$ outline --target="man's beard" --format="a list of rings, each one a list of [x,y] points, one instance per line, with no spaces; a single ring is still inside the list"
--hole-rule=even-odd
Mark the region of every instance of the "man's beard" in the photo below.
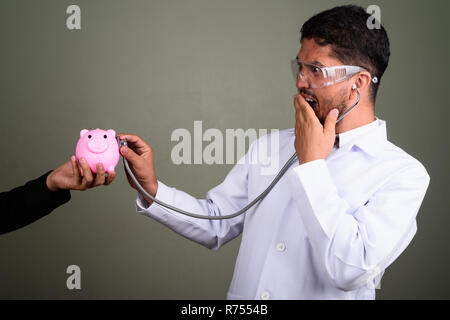
[[[331,110],[336,109],[338,109],[339,112],[338,117],[344,113],[347,108],[345,91],[344,89],[339,92],[339,94],[328,98],[327,100],[326,97],[320,105],[319,111],[319,115],[316,114],[321,124],[324,125],[326,118]]]

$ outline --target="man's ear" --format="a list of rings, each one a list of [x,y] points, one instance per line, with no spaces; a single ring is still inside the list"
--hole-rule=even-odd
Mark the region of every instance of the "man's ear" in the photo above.
[[[366,87],[370,86],[371,81],[371,77],[369,72],[364,71],[362,72],[361,72],[357,75],[355,83],[356,86],[359,91],[363,91]]]

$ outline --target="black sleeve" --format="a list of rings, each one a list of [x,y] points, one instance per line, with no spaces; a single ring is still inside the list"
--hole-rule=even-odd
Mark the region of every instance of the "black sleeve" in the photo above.
[[[47,215],[59,206],[69,201],[71,197],[70,190],[60,190],[53,192],[48,189],[46,182],[47,177],[51,171],[36,179],[29,181],[23,186],[18,187],[6,192],[0,193],[0,235],[23,227]]]

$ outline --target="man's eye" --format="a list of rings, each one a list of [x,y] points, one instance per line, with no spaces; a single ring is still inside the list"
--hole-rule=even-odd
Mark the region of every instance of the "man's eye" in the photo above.
[[[313,72],[316,73],[320,72],[320,68],[318,67],[313,67]]]

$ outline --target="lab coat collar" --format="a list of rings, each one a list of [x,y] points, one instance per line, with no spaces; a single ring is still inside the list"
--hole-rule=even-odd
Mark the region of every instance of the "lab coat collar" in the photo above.
[[[339,149],[345,149],[342,151],[349,151],[354,145],[366,153],[373,157],[377,157],[382,149],[384,143],[387,141],[386,122],[383,120],[376,118],[376,120],[371,123],[348,131],[340,134],[338,134],[339,138]]]

